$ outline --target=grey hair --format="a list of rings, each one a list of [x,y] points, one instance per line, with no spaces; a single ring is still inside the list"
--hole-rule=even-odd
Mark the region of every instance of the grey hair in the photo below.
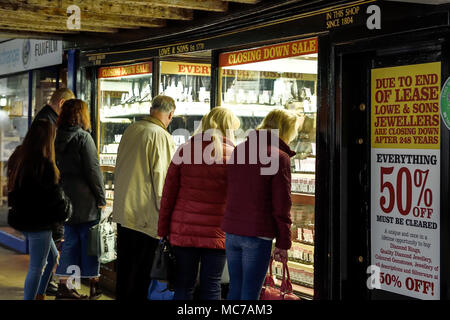
[[[169,113],[173,111],[176,107],[174,99],[168,96],[162,95],[157,95],[152,101],[151,111],[152,110],[158,111],[160,112]]]

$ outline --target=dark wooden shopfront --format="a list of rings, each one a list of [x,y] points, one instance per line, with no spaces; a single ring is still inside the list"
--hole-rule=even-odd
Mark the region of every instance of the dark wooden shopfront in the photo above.
[[[210,29],[136,43],[99,47],[81,48],[79,56],[79,73],[91,81],[79,83],[82,96],[89,100],[94,120],[98,118],[98,84],[97,73],[99,67],[133,64],[152,61],[153,69],[153,95],[158,94],[159,82],[159,62],[182,56],[194,63],[211,63],[210,107],[219,106],[220,78],[219,56],[224,53],[304,39],[317,38],[318,44],[316,150],[314,214],[314,299],[403,299],[408,297],[381,290],[368,290],[366,283],[368,278],[367,267],[371,264],[370,221],[370,196],[371,192],[370,169],[370,147],[371,69],[441,61],[441,75],[442,85],[449,75],[449,8],[445,6],[414,5],[387,1],[339,1],[331,7],[323,3],[303,5],[296,3],[268,12],[259,12],[255,9],[254,14]],[[449,244],[449,221],[445,214],[441,214],[440,225],[440,299],[449,299],[449,279],[446,273],[450,267]],[[441,193],[440,212],[447,212],[449,205],[446,195],[449,189],[448,182],[449,153],[446,147],[449,142],[449,131],[441,125]],[[114,263],[106,267],[113,279]],[[103,274],[108,277],[108,271]]]

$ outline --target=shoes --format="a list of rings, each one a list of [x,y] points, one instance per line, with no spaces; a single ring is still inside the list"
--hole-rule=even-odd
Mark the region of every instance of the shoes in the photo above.
[[[45,300],[46,295],[38,294],[36,294],[35,300]]]
[[[56,296],[56,295],[58,291],[58,284],[54,281],[50,281],[47,288],[46,293],[46,295],[51,296]]]
[[[98,278],[96,279],[90,279],[90,293],[89,300],[96,300],[100,298],[100,297],[103,293],[99,288],[99,280]]]
[[[65,283],[59,283],[58,286],[58,291],[56,295],[55,300],[87,300],[89,296],[82,294],[78,293],[75,289],[69,289],[66,285]]]

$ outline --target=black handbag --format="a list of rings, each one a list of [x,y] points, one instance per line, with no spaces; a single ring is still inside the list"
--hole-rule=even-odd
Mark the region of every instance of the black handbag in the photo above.
[[[151,279],[167,282],[167,286],[169,290],[173,291],[173,286],[175,274],[175,266],[176,262],[172,247],[169,242],[166,238],[162,238],[159,243],[155,251],[155,254],[150,275]]]
[[[95,226],[90,227],[88,234],[88,240],[87,255],[97,257],[101,255],[100,240],[101,238],[99,224],[93,225]]]
[[[89,228],[88,237],[87,255],[99,257],[101,254],[101,234],[100,225],[101,221],[98,222],[100,223],[98,223],[93,226]],[[100,221],[101,217],[101,208],[98,208],[98,218]]]

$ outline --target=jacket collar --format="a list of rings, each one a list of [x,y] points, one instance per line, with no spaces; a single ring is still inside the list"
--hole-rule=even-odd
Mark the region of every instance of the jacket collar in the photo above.
[[[223,140],[223,143],[228,145],[232,147],[235,147],[235,144],[229,139],[225,136],[222,136]],[[198,133],[194,135],[193,135],[191,139],[195,139],[195,137],[199,136],[199,137],[201,136],[203,140],[203,136],[204,134],[205,133],[201,132],[199,133]]]
[[[289,157],[292,157],[297,154],[296,153],[295,151],[291,150],[289,146],[281,139],[276,135],[275,134],[271,134],[270,136],[269,134],[268,144],[271,145],[272,145],[272,140],[271,142],[272,137],[276,137],[277,140],[278,138],[278,148],[282,151],[289,155]],[[261,132],[260,130],[254,130],[254,131],[249,133],[249,136],[256,133],[256,135],[258,138],[259,140],[259,134],[260,136]],[[249,139],[247,136],[247,140]]]
[[[162,122],[158,119],[152,116],[149,116],[143,119],[144,120],[159,126],[165,130],[167,131],[167,129]]]
[[[283,151],[289,155],[289,157],[292,157],[296,155],[296,152],[290,149],[290,148],[283,140],[279,138],[279,149]]]
[[[44,110],[44,108],[48,110],[48,112],[57,117],[58,117],[58,115],[54,109],[48,104],[46,104],[43,108]]]

